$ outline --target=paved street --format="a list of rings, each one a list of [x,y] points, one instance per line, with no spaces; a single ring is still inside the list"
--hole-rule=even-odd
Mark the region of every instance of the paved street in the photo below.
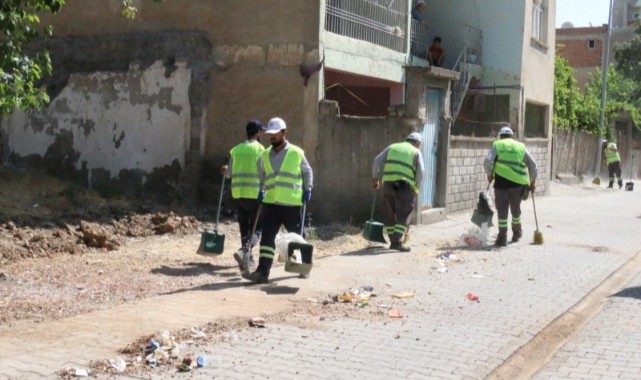
[[[472,225],[467,214],[451,215],[446,221],[426,226],[412,226],[411,254],[394,253],[381,249],[366,249],[316,261],[310,280],[300,280],[275,267],[272,285],[248,286],[241,282],[219,284],[131,304],[61,321],[0,329],[0,379],[55,378],[54,372],[65,365],[86,366],[90,360],[116,357],[116,351],[141,336],[163,329],[186,328],[222,318],[236,317],[241,320],[264,314],[267,324],[261,329],[238,325],[219,337],[186,348],[184,352],[208,355],[208,365],[183,376],[171,368],[158,367],[147,374],[153,378],[228,379],[268,378],[283,379],[401,378],[420,379],[478,379],[488,376],[516,351],[638,253],[641,246],[641,193],[555,184],[549,197],[537,197],[537,210],[545,245],[530,245],[535,225],[530,200],[523,205],[524,240],[500,250],[468,250],[451,247],[463,261],[450,262],[446,274],[436,270],[443,262],[435,257],[447,250],[442,244],[455,244],[458,237]],[[617,295],[536,374],[536,379],[577,378],[641,378],[641,359],[635,354],[641,341],[634,313],[639,301],[641,277],[637,277]],[[352,304],[320,306],[315,301],[363,285],[373,286],[377,297],[370,299],[369,306],[357,310]],[[392,293],[415,292],[414,298],[394,299]],[[388,308],[399,310],[404,318],[389,318]],[[479,303],[465,299],[468,292],[479,296]]]

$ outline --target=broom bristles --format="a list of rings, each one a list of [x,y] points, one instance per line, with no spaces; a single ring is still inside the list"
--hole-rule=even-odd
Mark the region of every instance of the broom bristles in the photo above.
[[[542,245],[544,241],[542,232],[541,232],[537,230],[534,232],[534,236],[533,238],[534,244],[538,245]]]

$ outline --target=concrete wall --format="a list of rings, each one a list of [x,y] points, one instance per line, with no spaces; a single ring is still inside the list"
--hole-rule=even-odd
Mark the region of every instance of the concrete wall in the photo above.
[[[299,65],[319,62],[319,25],[321,0],[266,0],[258,4],[242,1],[212,0],[205,1],[191,0],[170,1],[157,5],[149,1],[135,1],[140,10],[135,20],[128,20],[121,15],[121,0],[94,0],[90,7],[85,0],[69,0],[59,15],[43,17],[43,22],[54,24],[54,36],[124,36],[139,34],[154,36],[160,42],[168,32],[185,31],[202,34],[211,48],[206,57],[197,63],[208,66],[205,75],[192,82],[200,84],[205,88],[190,91],[190,97],[198,96],[206,101],[202,107],[202,125],[192,125],[189,161],[203,162],[202,173],[198,169],[196,175],[217,184],[219,175],[216,169],[232,146],[245,138],[244,125],[250,118],[260,118],[265,122],[273,116],[280,116],[288,123],[290,141],[302,146],[308,153],[308,159],[315,165],[315,143],[318,133],[319,74],[312,75],[306,87],[299,71]],[[97,70],[95,65],[87,65],[82,69],[88,73]],[[215,198],[211,192],[205,192],[205,200],[209,202]],[[175,50],[181,50],[181,45],[174,45]]]
[[[75,171],[81,171],[87,186],[92,187],[93,181],[122,180],[134,173],[140,173],[134,184],[139,189],[147,183],[155,171],[173,167],[171,178],[166,179],[176,185],[178,181],[178,176],[185,163],[185,153],[189,146],[190,108],[188,92],[191,78],[191,73],[185,62],[178,62],[175,68],[169,72],[159,60],[147,68],[133,67],[126,73],[99,72],[87,74],[72,74],[67,84],[45,110],[27,113],[15,112],[6,123],[10,153],[9,164],[21,166],[39,156],[51,173],[74,177]]]
[[[557,174],[572,174],[581,178],[594,175],[597,153],[598,141],[598,137],[587,133],[568,130],[558,130],[554,132],[553,143],[553,163],[552,176],[555,178]]]
[[[323,222],[329,221],[354,223],[368,220],[375,191],[372,187],[372,164],[375,156],[392,143],[404,140],[409,133],[419,130],[421,123],[419,119],[394,117],[386,118],[358,118],[338,117],[336,102],[322,101],[320,108],[320,128],[324,131],[319,137],[317,155],[319,164],[324,169],[315,171],[315,191],[314,198],[323,202],[313,201],[310,205],[315,220]],[[381,221],[383,214],[382,193],[379,189],[375,220]]]
[[[493,139],[487,138],[459,137],[451,137],[448,165],[447,213],[472,211],[476,207],[479,193],[487,188],[487,179],[483,167],[483,162],[492,144]],[[529,139],[524,142],[529,152],[537,162],[539,167],[536,185],[536,193],[547,194],[549,182],[548,161],[547,139]]]

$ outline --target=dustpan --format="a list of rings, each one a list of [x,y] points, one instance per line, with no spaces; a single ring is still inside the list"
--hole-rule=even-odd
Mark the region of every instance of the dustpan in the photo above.
[[[479,193],[479,198],[476,209],[474,211],[471,220],[474,224],[481,228],[484,223],[487,223],[487,227],[493,226],[492,220],[494,213],[490,205],[489,195],[488,194],[491,183],[489,183],[487,188],[485,192]]]
[[[287,255],[287,259],[285,260],[284,271],[292,273],[297,273],[304,276],[308,275],[311,271],[312,265],[313,245],[307,243],[291,242],[288,244]],[[301,223],[301,228],[300,235],[303,236],[305,223],[306,207],[306,203],[303,204]]]
[[[218,229],[219,218],[222,204],[222,199],[224,190],[225,176],[223,175],[217,211],[214,231],[203,231],[201,234],[201,241],[198,249],[197,254],[205,256],[218,256],[224,252],[225,235],[219,232]]]
[[[375,191],[374,199],[372,204],[371,213],[370,219],[366,223],[362,235],[366,240],[373,242],[378,242],[386,244],[387,242],[383,234],[384,230],[384,224],[373,220],[376,201],[376,197],[377,193]]]

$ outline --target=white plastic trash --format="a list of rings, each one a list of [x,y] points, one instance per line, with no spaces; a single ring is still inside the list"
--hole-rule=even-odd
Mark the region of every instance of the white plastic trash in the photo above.
[[[278,233],[275,239],[275,245],[276,253],[278,256],[278,262],[282,263],[286,260],[288,252],[288,247],[289,243],[301,243],[306,244],[307,242],[303,237],[296,233]]]

